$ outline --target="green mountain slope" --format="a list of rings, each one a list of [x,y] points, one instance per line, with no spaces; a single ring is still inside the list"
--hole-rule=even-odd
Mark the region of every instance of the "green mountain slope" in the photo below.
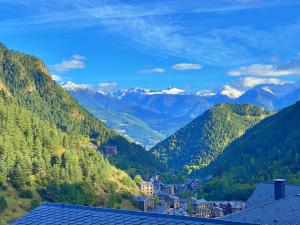
[[[29,110],[37,115],[40,119],[48,121],[62,131],[71,134],[80,134],[88,136],[93,144],[100,148],[107,143],[110,139],[118,136],[118,134],[81,107],[69,94],[53,81],[45,65],[37,58],[7,49],[4,45],[0,45],[0,79],[7,90],[15,99],[19,105]],[[140,150],[145,154],[150,156],[150,153],[141,148],[136,147],[136,149],[134,144],[132,147],[138,156]],[[139,168],[150,168],[155,171],[155,165],[150,161],[146,164]],[[135,158],[132,163],[138,162],[138,158]],[[137,173],[143,173],[143,170],[137,170]],[[129,160],[125,162],[131,164]],[[117,146],[119,149],[123,146]]]
[[[2,195],[8,203],[8,208],[3,211],[0,209],[0,216],[3,220],[16,218],[42,200],[58,202],[69,202],[88,205],[92,205],[117,206],[114,204],[123,203],[122,196],[128,196],[128,193],[137,195],[138,191],[134,183],[126,173],[117,169],[113,166],[91,145],[88,137],[80,134],[68,134],[58,129],[48,121],[42,120],[35,114],[28,110],[19,106],[12,95],[1,84],[0,99],[0,195]]]
[[[14,96],[19,105],[23,106],[38,115],[41,119],[46,120],[54,124],[60,129],[68,133],[81,134],[87,135],[93,139],[96,144],[101,144],[111,137],[115,135],[113,131],[105,126],[105,124],[99,121],[85,110],[79,106],[80,105],[52,80],[51,76],[44,64],[37,58],[16,52],[0,46],[0,77],[3,83],[7,88],[10,93]]]
[[[198,169],[207,165],[217,157],[224,149],[229,144],[234,140],[244,134],[245,131],[272,113],[266,111],[262,108],[253,106],[246,104],[239,105],[229,104],[221,104],[207,111],[203,114],[151,149],[152,152],[163,162],[173,169],[186,168],[190,170]]]
[[[235,141],[210,165],[201,172],[201,174],[211,175],[215,176],[212,180],[208,182],[200,192],[206,195],[210,198],[225,198],[229,199],[236,198],[247,198],[250,193],[252,188],[258,183],[262,181],[271,180],[279,177],[284,178],[293,183],[300,183],[300,102],[297,103],[262,121],[251,129],[246,132],[243,136]]]
[[[122,139],[122,142],[115,143],[120,150],[123,159],[131,166],[131,161],[140,169],[133,169],[137,173],[141,173],[149,168],[155,171],[157,167],[153,161],[143,161],[144,165],[140,167],[138,158],[140,154],[152,155],[139,146],[131,143],[119,136],[115,132],[82,108],[79,104],[52,80],[50,75],[43,63],[35,57],[12,51],[0,44],[0,225],[21,215],[35,206],[41,201],[66,202],[89,205],[98,205],[112,207],[131,207],[129,200],[133,194],[138,194],[138,190],[135,184],[127,174],[114,166],[97,150],[118,138]],[[127,149],[129,149],[130,157],[126,157]]]

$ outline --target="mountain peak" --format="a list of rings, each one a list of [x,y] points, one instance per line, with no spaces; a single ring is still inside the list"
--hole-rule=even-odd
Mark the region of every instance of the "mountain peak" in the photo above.
[[[220,94],[228,97],[232,99],[235,99],[240,97],[244,92],[244,91],[238,89],[233,87],[234,86],[228,85],[224,85],[220,93]]]
[[[91,90],[91,87],[89,85],[85,84],[77,84],[70,81],[68,81],[64,83],[61,83],[61,87],[65,90],[69,91],[84,90]]]

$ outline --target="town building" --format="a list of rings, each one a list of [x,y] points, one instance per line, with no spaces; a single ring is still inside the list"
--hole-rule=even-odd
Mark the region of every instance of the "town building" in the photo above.
[[[194,211],[193,211],[192,215],[193,217],[206,218],[211,218],[212,216],[211,210],[207,208],[205,209],[201,209]]]
[[[177,209],[181,208],[180,207],[180,204],[179,197],[172,195],[174,196],[169,196],[170,208]]]
[[[212,216],[211,208],[210,207],[210,203],[204,199],[201,199],[191,198],[192,204],[192,215],[195,217],[207,218],[211,218]]]
[[[208,207],[209,201],[208,203],[205,199],[201,199],[191,198],[192,203],[192,207],[193,211],[197,211],[203,209],[207,209]]]
[[[150,211],[154,209],[154,199],[150,197],[138,196],[139,197],[135,197],[134,196],[133,201],[136,207],[142,211],[146,212]]]
[[[137,184],[137,185],[141,191],[145,194],[149,196],[153,196],[154,192],[154,184],[151,182],[143,181]]]
[[[213,207],[211,210],[212,218],[218,217],[219,218],[224,216],[224,213],[222,208],[218,207]]]
[[[174,185],[167,185],[166,188],[166,192],[170,195],[174,195],[175,193],[175,189]]]

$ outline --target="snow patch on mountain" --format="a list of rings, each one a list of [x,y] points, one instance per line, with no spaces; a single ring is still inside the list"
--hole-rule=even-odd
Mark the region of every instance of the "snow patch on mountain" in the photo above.
[[[90,90],[92,89],[89,85],[85,84],[77,84],[70,81],[66,82],[64,82],[60,84],[62,88],[68,91],[84,90]]]
[[[229,85],[224,85],[220,93],[220,94],[228,97],[232,99],[235,99],[241,96],[244,92],[244,91],[237,89]]]
[[[263,90],[266,92],[271,93],[269,94],[275,95],[275,93],[268,87],[262,87],[262,91]]]
[[[181,89],[175,88],[168,88],[168,89],[156,91],[150,90],[146,91],[145,94],[149,95],[162,94],[166,94],[175,95],[184,93],[185,91]]]

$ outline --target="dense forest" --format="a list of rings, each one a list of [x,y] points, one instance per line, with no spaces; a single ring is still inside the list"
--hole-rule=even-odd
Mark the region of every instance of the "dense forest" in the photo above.
[[[118,136],[109,140],[107,144],[110,146],[118,146],[118,154],[109,157],[109,161],[118,168],[119,168],[125,171],[132,177],[137,176],[135,175],[139,174],[143,175],[143,177],[148,178],[156,173],[167,173],[167,167],[162,163],[150,152],[145,150],[139,145],[132,143],[130,143],[123,137]]]
[[[116,206],[115,204],[121,203],[123,197],[138,193],[137,189],[134,183],[126,173],[115,168],[90,144],[90,139],[86,136],[78,134],[68,134],[58,129],[48,121],[42,120],[36,115],[30,111],[19,106],[14,99],[3,88],[0,93],[0,192],[8,203],[9,209],[3,211],[4,218],[12,213],[8,210],[18,210],[25,209],[30,210],[30,208],[42,200],[58,202],[69,202],[88,205],[93,205]],[[9,207],[14,204],[15,198],[28,198],[27,204]],[[13,187],[17,192],[11,195]]]
[[[71,96],[52,80],[51,76],[43,62],[33,56],[29,56],[18,52],[12,51],[1,45],[0,48],[0,77],[7,90],[16,100],[18,104],[35,113],[40,119],[49,121],[50,123],[55,124],[57,128],[69,134],[80,134],[88,136],[93,144],[99,148],[107,143],[110,139],[118,137],[118,134],[80,106]],[[126,144],[130,149],[132,161],[127,160],[120,162],[125,157],[119,157],[118,163],[128,164],[139,174],[148,171],[154,171],[159,161],[154,158],[153,161],[147,161],[147,163],[142,165],[137,165],[138,158],[141,153],[151,156],[145,149],[124,139],[123,143],[114,142],[119,149],[124,149],[123,144]],[[139,168],[135,168],[131,163],[135,164]]]
[[[248,104],[235,104],[223,103],[207,111],[203,114],[151,149],[152,152],[163,162],[171,168],[176,169],[180,169],[185,168],[189,173],[200,168],[207,166],[212,161],[234,140],[244,134],[245,131],[272,113],[267,111],[260,107],[253,106]]]
[[[82,108],[79,104],[54,82],[43,63],[35,57],[12,51],[1,44],[0,49],[0,211],[1,223],[18,216],[38,205],[40,201],[67,202],[89,205],[97,205],[113,207],[131,207],[130,201],[131,196],[138,193],[138,189],[132,179],[124,172],[114,167],[98,150],[109,141],[119,137],[116,133]],[[137,160],[141,152],[146,152],[143,148],[128,142],[125,138],[121,142],[131,149],[131,158],[140,169]],[[147,165],[153,166],[151,161],[142,168],[147,170]],[[142,171],[139,169],[133,169],[136,173]],[[123,154],[126,154],[126,149],[123,149]],[[118,141],[113,144],[119,145]]]
[[[300,102],[297,103],[281,111],[274,115],[267,118],[249,130],[240,138],[235,141],[229,146],[224,151],[217,159],[206,168],[202,170],[199,174],[206,175],[211,175],[214,177],[198,191],[204,197],[218,199],[246,199],[258,182],[271,180],[277,178],[284,178],[293,183],[300,183]]]

